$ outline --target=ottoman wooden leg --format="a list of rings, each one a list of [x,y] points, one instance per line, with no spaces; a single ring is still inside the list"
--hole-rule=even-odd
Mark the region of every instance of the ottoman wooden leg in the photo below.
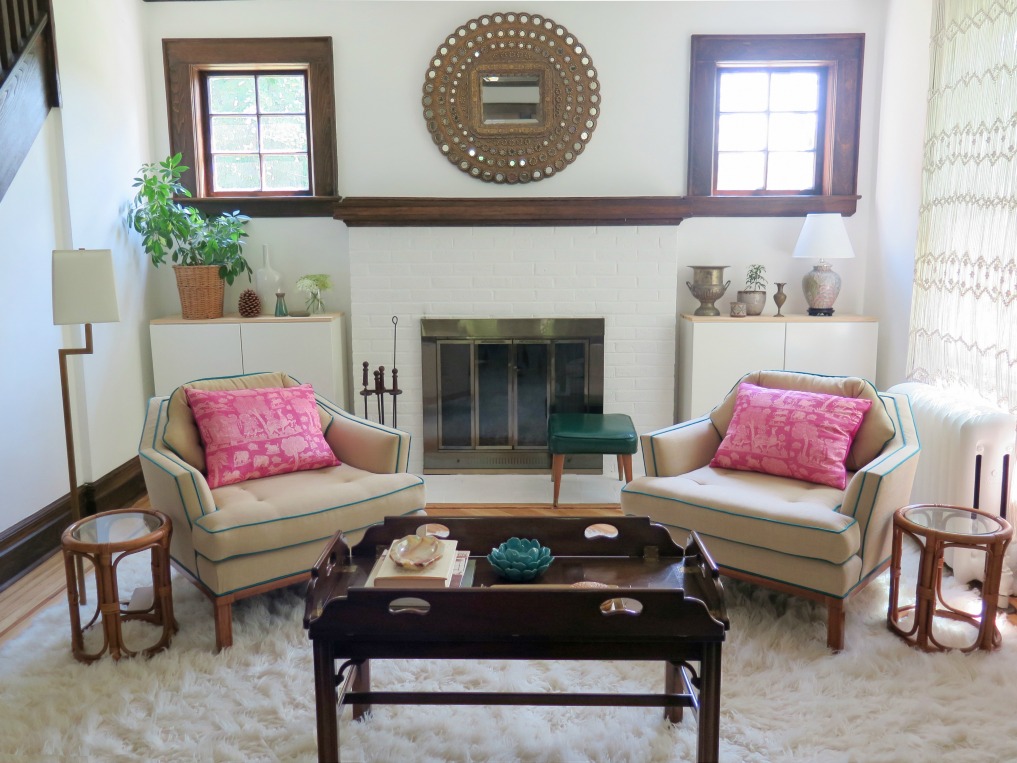
[[[627,484],[633,480],[633,476],[632,455],[630,454],[619,455],[619,475],[621,478],[622,466],[624,466],[624,482]]]
[[[553,489],[553,507],[557,507],[559,498],[560,486],[563,470],[565,454],[553,454],[552,461],[552,474],[554,486]]]

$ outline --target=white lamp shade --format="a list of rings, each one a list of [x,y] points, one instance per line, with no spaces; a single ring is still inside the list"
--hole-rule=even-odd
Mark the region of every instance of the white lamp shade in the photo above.
[[[796,258],[831,259],[853,258],[855,254],[851,244],[841,215],[837,213],[823,213],[821,214],[808,214],[799,237],[792,256]]]
[[[58,325],[119,322],[119,316],[111,250],[79,250],[54,250],[52,260],[53,323]]]

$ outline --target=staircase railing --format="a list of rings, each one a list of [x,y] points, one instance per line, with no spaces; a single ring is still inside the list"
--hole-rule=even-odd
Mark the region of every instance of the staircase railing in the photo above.
[[[51,107],[58,105],[56,73],[56,60],[53,42],[50,0],[0,0],[0,200],[5,194]]]

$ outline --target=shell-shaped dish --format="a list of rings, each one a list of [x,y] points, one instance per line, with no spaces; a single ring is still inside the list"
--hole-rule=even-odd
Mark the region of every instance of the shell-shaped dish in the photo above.
[[[441,542],[433,536],[408,535],[393,542],[389,555],[393,562],[402,567],[410,569],[424,569],[442,557],[444,548]]]

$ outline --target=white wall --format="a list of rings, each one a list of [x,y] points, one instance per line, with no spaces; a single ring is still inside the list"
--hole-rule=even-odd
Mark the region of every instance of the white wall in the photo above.
[[[51,112],[5,197],[0,202],[0,258],[4,273],[4,306],[0,314],[0,354],[4,359],[4,373],[0,373],[0,397],[8,402],[0,408],[0,481],[4,486],[4,496],[0,503],[0,530],[12,526],[68,492],[62,408],[58,366],[58,350],[63,344],[62,330],[52,323],[51,278],[51,250],[63,246],[65,223],[59,113]],[[74,342],[74,334],[68,332],[68,339]]]
[[[157,126],[166,123],[161,38],[194,36],[330,35],[334,42],[339,150],[339,186],[341,195],[483,197],[619,195],[681,195],[685,191],[690,34],[719,33],[863,32],[867,35],[863,93],[858,212],[847,224],[858,258],[836,264],[845,284],[837,308],[844,313],[864,313],[875,173],[885,8],[884,0],[758,0],[739,2],[542,2],[526,7],[566,26],[585,45],[599,73],[604,101],[596,133],[581,157],[558,177],[528,185],[500,186],[478,182],[453,167],[434,146],[425,127],[420,101],[427,63],[444,36],[468,20],[493,10],[487,2],[338,2],[326,0],[239,0],[229,3],[153,3],[144,7],[153,121]],[[801,218],[687,219],[678,229],[679,276],[675,285],[678,311],[693,311],[697,304],[684,284],[685,264],[731,264],[732,299],[750,263],[766,264],[768,280],[789,282],[787,312],[803,312],[806,306],[799,282],[812,265],[789,258],[801,226]],[[273,266],[292,280],[305,272],[297,263],[314,263],[344,286],[349,283],[343,224],[323,220],[313,227],[299,220],[299,237],[291,238],[292,222],[256,220],[250,227],[253,261],[260,261],[260,243],[273,239]],[[160,272],[161,304],[176,310],[172,275]],[[327,308],[350,313],[350,297],[339,289],[326,298]],[[155,153],[163,156],[169,149],[166,131],[158,130]],[[226,303],[234,305],[241,285],[233,286]],[[880,327],[883,338],[896,327]],[[351,357],[353,368],[364,358]]]
[[[137,0],[107,0],[85,3],[80,0],[53,0],[62,107],[51,112],[30,153],[0,205],[0,227],[6,283],[5,308],[0,319],[0,350],[8,362],[0,379],[0,394],[7,401],[0,424],[0,479],[7,488],[0,506],[0,533],[69,493],[57,353],[60,347],[83,347],[83,329],[52,326],[51,251],[55,248],[112,248],[119,293],[121,323],[94,325],[94,355],[68,358],[79,483],[95,480],[135,456],[145,400],[151,387],[147,329],[149,302],[146,283],[149,266],[136,255],[120,225],[120,207],[129,196],[134,171],[149,151],[148,95],[143,85]]]
[[[135,456],[151,381],[150,349],[146,324],[150,314],[147,290],[151,267],[129,240],[121,219],[122,209],[133,194],[131,180],[148,153],[149,134],[148,105],[139,32],[138,3],[130,0],[83,4],[80,0],[54,0],[54,10],[62,99],[62,117],[69,219],[69,248],[109,248],[113,250],[121,321],[116,324],[94,325],[94,356],[75,360],[83,376],[86,398],[75,434],[81,443],[77,477],[83,482],[95,480]]]
[[[858,212],[847,224],[859,257],[836,266],[846,282],[837,308],[845,312],[873,312],[882,318],[880,360],[892,369],[906,337],[905,272],[909,273],[914,222],[910,210],[920,179],[913,174],[923,121],[916,113],[926,87],[927,0],[799,0],[615,2],[536,2],[525,8],[566,25],[589,50],[602,82],[604,102],[596,133],[582,157],[557,178],[518,187],[484,185],[453,168],[432,145],[422,119],[420,97],[427,62],[444,35],[466,20],[493,10],[488,2],[373,2],[348,0],[236,0],[232,2],[143,3],[138,0],[53,0],[64,109],[50,120],[0,208],[0,235],[9,289],[1,330],[3,356],[14,360],[40,402],[5,415],[2,467],[7,484],[24,483],[23,474],[37,475],[0,505],[0,532],[66,492],[55,349],[78,344],[80,329],[55,330],[49,314],[49,250],[56,246],[113,248],[123,321],[95,328],[96,356],[73,360],[82,428],[79,472],[82,480],[94,479],[130,458],[135,452],[144,400],[151,391],[147,319],[179,310],[171,269],[151,269],[136,238],[120,228],[120,213],[139,165],[168,153],[161,41],[163,37],[330,35],[334,40],[341,194],[356,196],[385,195],[483,197],[682,194],[685,189],[689,35],[699,33],[863,32],[867,34]],[[789,281],[787,311],[805,309],[798,282],[809,266],[790,259],[800,219],[689,219],[676,229],[675,303],[680,312],[696,306],[684,283],[688,264],[728,264],[734,292],[751,262],[766,264],[769,281]],[[290,280],[308,272],[331,272],[337,288],[325,297],[327,309],[350,312],[348,234],[343,223],[327,219],[257,219],[250,224],[251,262],[258,267],[262,242],[272,246],[273,265]],[[21,389],[11,374],[0,382],[9,397]],[[227,308],[235,305],[242,281],[228,291]],[[891,273],[894,287],[879,287]]]
[[[891,0],[888,6],[879,126],[877,171],[871,227],[872,256],[867,276],[865,309],[882,318],[877,384],[884,389],[905,380],[910,313],[924,148],[925,121],[930,63],[929,54],[933,3],[926,0]]]

